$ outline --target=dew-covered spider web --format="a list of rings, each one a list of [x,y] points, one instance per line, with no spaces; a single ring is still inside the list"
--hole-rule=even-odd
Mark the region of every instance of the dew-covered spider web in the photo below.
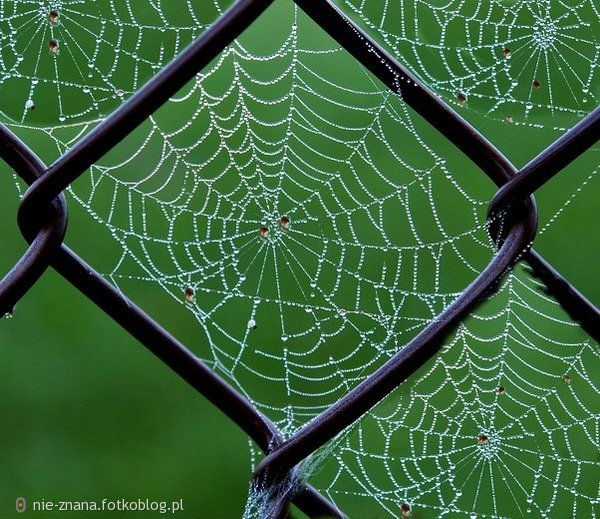
[[[2,104],[2,118],[36,124],[52,125],[61,122],[85,121],[108,115],[127,97],[137,90],[207,27],[231,4],[230,0],[181,1],[149,0],[131,2],[116,0],[21,0],[0,2],[0,95],[12,99]]]
[[[597,517],[600,510],[600,470],[599,402],[600,380],[597,369],[600,361],[598,345],[586,335],[521,267],[504,282],[498,293],[462,324],[438,357],[427,363],[413,379],[403,385],[375,408],[341,440],[316,478],[318,487],[348,509],[369,511],[362,501],[375,501],[379,508],[376,517]]]
[[[481,112],[510,124],[550,125],[570,127],[581,117],[600,104],[600,40],[598,34],[600,23],[600,5],[594,0],[564,1],[556,0],[521,0],[509,1],[485,0],[478,2],[459,0],[428,1],[386,0],[379,2],[364,0],[336,0],[336,4],[343,8],[398,57],[404,63],[410,66],[419,77],[451,103]]]
[[[102,272],[134,301],[151,293],[157,307],[172,308],[194,332],[193,350],[251,400],[288,438],[395,354],[461,293],[497,252],[486,231],[485,211],[495,188],[487,178],[287,0],[280,0],[210,65],[134,133],[71,187],[70,198],[92,216],[89,234],[110,236],[111,264]],[[557,517],[598,515],[600,460],[599,348],[524,269],[519,266],[449,340],[441,353],[343,435],[304,465],[304,476],[354,517]],[[66,1],[42,7],[32,1],[27,12],[40,32],[64,29],[57,54],[48,49],[45,35],[31,41],[17,67],[26,67],[41,46],[53,69],[15,69],[2,80],[0,90],[12,80],[47,86],[48,113],[22,112],[28,100],[0,107],[8,124],[49,162],[68,149],[105,114],[133,91],[197,34],[225,5],[180,2],[171,21],[169,2],[89,3]],[[108,50],[98,49],[94,64],[115,60],[131,73],[140,62],[140,80],[100,66],[86,88],[87,71],[76,79],[62,79],[90,62],[90,49],[68,41],[66,24],[93,11],[97,28],[111,27]],[[501,6],[462,2],[455,9],[490,26],[512,27],[511,68],[525,52],[519,44],[527,3],[519,3],[501,25],[491,21]],[[594,186],[596,164],[569,193],[562,193],[553,216],[539,223],[545,233]],[[458,80],[447,60],[415,71],[441,91],[454,92]],[[549,91],[547,116],[580,110],[559,80]],[[29,2],[4,2],[1,22],[18,28],[20,10]],[[470,102],[485,82],[475,74],[470,84],[458,83]],[[451,12],[418,2],[414,9],[430,10],[429,17]],[[401,40],[419,56],[422,36]],[[260,495],[251,492],[247,515],[255,514]],[[365,2],[347,3],[360,14],[367,11]],[[521,98],[519,118],[533,117]],[[497,104],[505,93],[479,97]],[[47,10],[57,9],[58,23],[49,20]],[[393,12],[392,2],[385,2],[384,20]],[[598,55],[589,51],[587,65],[597,63]],[[76,91],[70,97],[62,89],[66,82]],[[578,10],[564,8],[576,21]],[[496,48],[480,45],[488,55]]]
[[[451,173],[446,160],[459,160],[457,152],[448,147],[449,158],[432,148],[433,131],[318,29],[284,3],[268,13],[280,25],[268,41],[253,41],[254,27],[145,124],[130,140],[93,167],[88,177],[73,188],[72,194],[105,226],[123,249],[109,276],[119,287],[131,281],[158,283],[197,319],[205,343],[202,355],[218,371],[227,375],[289,434],[330,405],[410,339],[454,299],[488,262],[495,250],[486,233],[484,214],[492,185],[479,183],[479,172],[472,167],[461,184]],[[58,129],[48,132],[61,152],[68,144],[61,140]],[[395,132],[395,140],[385,139],[388,132]]]
[[[559,0],[471,1],[458,0],[422,1],[387,0],[380,2],[360,0],[335,0],[333,2],[461,114],[490,136],[516,164],[523,164],[600,104],[600,4],[594,0],[564,2]],[[542,226],[539,233],[538,247],[573,281],[580,285],[587,282],[570,265],[567,253],[562,257],[554,251],[561,249],[562,236],[572,231],[576,218],[571,201],[577,203],[581,186],[598,186],[598,146],[594,155],[588,154],[585,164],[571,169],[554,183],[554,190],[543,189],[537,193]],[[599,247],[589,248],[589,239],[582,238],[573,243],[571,250],[581,254],[600,254]],[[566,211],[566,215],[556,222],[556,216]],[[520,146],[523,138],[530,146]],[[595,268],[592,277],[600,274]]]

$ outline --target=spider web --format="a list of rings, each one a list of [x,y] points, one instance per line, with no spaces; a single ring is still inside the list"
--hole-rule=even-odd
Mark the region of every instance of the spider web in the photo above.
[[[561,515],[576,517],[597,517],[600,503],[599,443],[600,385],[597,368],[600,359],[597,344],[589,339],[543,291],[543,287],[521,268],[507,278],[498,294],[461,325],[439,356],[425,365],[418,374],[372,410],[340,443],[328,456],[329,461],[316,477],[319,485],[338,503],[356,510],[362,500],[376,501],[379,509],[377,517],[510,517],[554,517]]]
[[[197,2],[190,1],[148,0],[129,2],[110,0],[22,0],[0,2],[0,95],[14,101],[4,103],[1,110],[2,118],[42,125],[90,120],[107,115],[155,74],[206,28],[232,2],[228,0]]]
[[[336,0],[337,4],[343,7],[402,61],[411,67],[424,82],[457,106],[464,106],[508,123],[570,127],[600,103],[600,44],[597,28],[600,24],[600,6],[593,0],[566,2],[555,0],[533,0],[468,2],[463,0],[423,1],[387,0],[380,2],[368,2],[364,0]]]
[[[596,29],[600,24],[599,4],[592,0],[565,2],[555,0],[533,1],[421,1],[387,0],[380,2],[357,0],[335,0],[336,4],[450,104],[477,127],[484,129],[517,165],[529,161],[539,139],[539,152],[600,104],[600,40]],[[597,186],[598,159],[590,154],[579,160],[580,168],[571,167],[550,187],[538,191],[541,229],[536,244],[553,263],[577,285],[585,288],[587,281],[571,264],[568,258],[559,256],[564,233],[571,233],[576,220],[572,203],[580,195],[582,186]],[[579,254],[596,254],[600,251],[584,238],[572,248]],[[531,143],[530,150],[514,144],[522,138]]]
[[[117,258],[105,274],[128,295],[142,297],[146,287],[160,287],[159,304],[175,303],[195,321],[198,339],[194,350],[273,420],[288,438],[398,351],[460,293],[496,252],[485,231],[485,211],[494,187],[399,99],[382,86],[289,2],[277,2],[247,32],[131,136],[74,184],[69,193],[116,243]],[[305,475],[355,516],[515,516],[529,509],[534,516],[575,511],[585,516],[597,514],[599,456],[598,349],[524,271],[518,270],[504,282],[499,292],[461,326],[444,351],[345,434],[304,464]],[[47,161],[61,154],[94,125],[103,112],[121,101],[114,88],[130,94],[143,81],[103,68],[93,89],[81,96],[88,108],[50,109],[50,124],[3,103],[2,114],[20,122],[10,125],[28,142],[35,139]],[[202,29],[174,21],[164,32],[142,24],[129,8],[124,15],[109,1],[95,20],[111,19],[122,40],[113,40],[110,57],[133,70],[148,41],[170,52],[147,55],[146,70],[149,75]],[[56,29],[47,19],[46,7],[60,9],[60,25],[67,32],[67,2],[45,6],[23,2],[40,27]],[[63,68],[48,69],[46,85],[54,85],[56,106],[67,106]],[[169,4],[149,3],[157,25],[168,19]],[[68,54],[63,45],[52,60],[70,57],[78,64],[89,62],[89,52]],[[69,1],[72,19],[94,7]],[[208,21],[220,8],[212,3],[196,16]],[[557,94],[548,102],[559,112],[575,113],[578,109],[558,104]],[[4,15],[15,28],[19,19],[4,2]],[[561,211],[584,189],[585,182],[561,205]],[[247,515],[257,512],[252,505],[260,496],[252,493]],[[517,63],[518,46],[512,45],[510,63]],[[6,75],[0,88],[20,75]],[[545,232],[561,215],[541,226]],[[45,35],[37,41],[46,51]],[[504,93],[491,95],[499,103]]]
[[[266,48],[251,48],[253,31],[233,46],[143,127],[131,141],[131,147],[116,152],[93,168],[88,181],[77,184],[72,193],[111,233],[123,250],[110,276],[120,287],[131,281],[157,282],[198,319],[206,344],[203,356],[219,371],[229,377],[289,435],[344,394],[352,386],[392,355],[458,295],[466,283],[475,277],[493,254],[483,219],[488,192],[468,177],[461,184],[450,172],[443,157],[431,148],[416,124],[423,125],[396,96],[377,83],[349,56],[303,19],[303,35],[295,11],[282,7],[271,12],[287,21]],[[388,141],[384,135],[395,131],[398,140]]]

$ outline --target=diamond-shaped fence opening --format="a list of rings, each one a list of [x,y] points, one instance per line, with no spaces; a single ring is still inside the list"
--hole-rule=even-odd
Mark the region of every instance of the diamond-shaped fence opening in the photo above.
[[[573,77],[582,82],[583,103],[589,103],[599,53],[587,19],[572,8],[518,6],[499,15],[500,5],[479,6],[480,14],[428,4],[370,7],[368,2],[288,1],[240,0],[230,5],[185,3],[183,15],[171,5],[125,9],[111,1],[94,4],[24,2],[4,7],[1,18],[8,35],[1,93],[24,98],[5,109],[0,144],[2,159],[30,186],[19,205],[18,223],[30,249],[0,282],[0,313],[8,315],[50,265],[238,425],[264,454],[254,473],[246,516],[284,517],[291,502],[309,516],[361,516],[369,498],[385,516],[424,517],[448,514],[499,517],[563,513],[596,516],[598,504],[598,336],[600,312],[531,247],[537,232],[537,208],[532,195],[595,144],[600,135],[600,112],[573,100]],[[581,120],[519,170],[447,103],[448,95],[457,108],[470,103],[508,126],[539,119],[538,108],[548,105],[567,121],[573,115]],[[66,228],[65,189],[115,240],[118,259],[108,281],[63,244]],[[193,353],[124,295],[130,286],[151,281],[190,312],[202,332],[202,353]],[[59,158],[47,167],[26,144],[30,140],[59,151]],[[446,101],[401,63],[403,57]],[[564,87],[546,81],[556,71]],[[583,36],[572,40],[573,27],[583,27]],[[583,337],[564,312],[590,335]],[[489,29],[494,44],[481,44]],[[450,79],[435,76],[440,65]],[[579,6],[599,15],[592,3]],[[482,172],[491,180],[481,188]],[[52,104],[41,114],[37,104]]]

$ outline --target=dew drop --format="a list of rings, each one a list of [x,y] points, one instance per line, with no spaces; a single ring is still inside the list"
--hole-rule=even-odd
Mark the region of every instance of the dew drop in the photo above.
[[[571,382],[571,376],[568,374],[564,374],[562,378],[563,378],[563,380],[566,384],[570,384]]]
[[[35,105],[33,101],[34,100],[28,99],[25,104],[25,108],[28,110],[33,110],[35,109]]]
[[[264,240],[268,239],[269,231],[268,227],[264,226],[261,226],[259,230],[260,238]]]
[[[287,215],[283,215],[280,219],[280,227],[284,230],[289,230],[291,223],[289,218]]]
[[[283,342],[287,342],[288,338],[288,336],[287,335],[283,335],[282,334],[281,339]]]
[[[463,104],[466,102],[467,98],[465,94],[461,92],[460,92],[456,95],[456,99],[458,103],[462,105]]]
[[[513,124],[514,122],[514,120],[512,116],[507,116],[504,118],[504,122],[507,124]]]
[[[504,387],[503,386],[499,386],[497,389],[497,393],[500,395],[504,395],[506,391]]]
[[[541,84],[537,79],[532,82],[532,87],[535,89],[539,89],[541,85]]]
[[[505,58],[510,58],[511,54],[511,52],[510,48],[506,47],[504,49],[503,47],[502,53]]]
[[[48,44],[48,48],[51,53],[53,54],[57,54],[58,52],[58,42],[55,40],[50,40]]]
[[[58,118],[58,119],[60,122],[64,122],[66,119],[66,117],[65,116],[61,114]]]
[[[51,24],[54,25],[58,24],[59,20],[59,13],[55,10],[51,10],[48,14],[48,19]]]
[[[478,437],[477,441],[479,445],[483,445],[487,444],[489,440],[487,436],[484,434],[480,434]]]
[[[409,504],[405,502],[401,504],[400,510],[401,508],[402,517],[410,517],[410,513],[411,509]]]
[[[13,313],[13,312],[8,311],[10,312],[6,312],[3,316],[3,317],[8,319],[12,318],[14,314]]]
[[[527,497],[526,500],[527,503],[530,504],[534,501],[533,500],[531,497]]]
[[[252,319],[250,319],[247,324],[248,328],[249,329],[254,330],[252,329],[257,329],[257,324],[256,320]]]
[[[588,94],[589,92],[589,88],[584,86],[582,89],[582,91],[584,94]]]
[[[191,305],[194,301],[195,295],[194,289],[190,287],[186,287],[184,291],[185,302]]]

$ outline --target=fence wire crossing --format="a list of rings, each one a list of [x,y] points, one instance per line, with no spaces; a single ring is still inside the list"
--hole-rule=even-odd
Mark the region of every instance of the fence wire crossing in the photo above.
[[[600,108],[596,109],[519,171],[484,137],[328,0],[294,0],[297,5],[360,63],[457,147],[497,185],[499,190],[490,203],[488,213],[489,230],[499,249],[487,266],[459,297],[392,358],[286,442],[276,426],[244,397],[73,252],[63,244],[66,228],[67,205],[62,192],[141,124],[216,57],[263,13],[273,0],[239,0],[192,44],[127,101],[48,167],[5,126],[0,125],[0,156],[30,186],[20,204],[18,218],[20,230],[30,245],[27,251],[0,283],[0,315],[9,314],[50,265],[174,371],[236,423],[267,454],[253,475],[255,485],[265,488],[275,488],[285,482],[286,492],[274,492],[262,515],[269,518],[285,517],[290,501],[309,516],[345,517],[344,513],[315,489],[301,481],[296,466],[358,419],[440,351],[444,340],[496,285],[502,276],[520,260],[524,260],[566,311],[596,340],[600,340],[600,311],[551,267],[531,246],[536,235],[537,213],[533,193],[600,139]]]

